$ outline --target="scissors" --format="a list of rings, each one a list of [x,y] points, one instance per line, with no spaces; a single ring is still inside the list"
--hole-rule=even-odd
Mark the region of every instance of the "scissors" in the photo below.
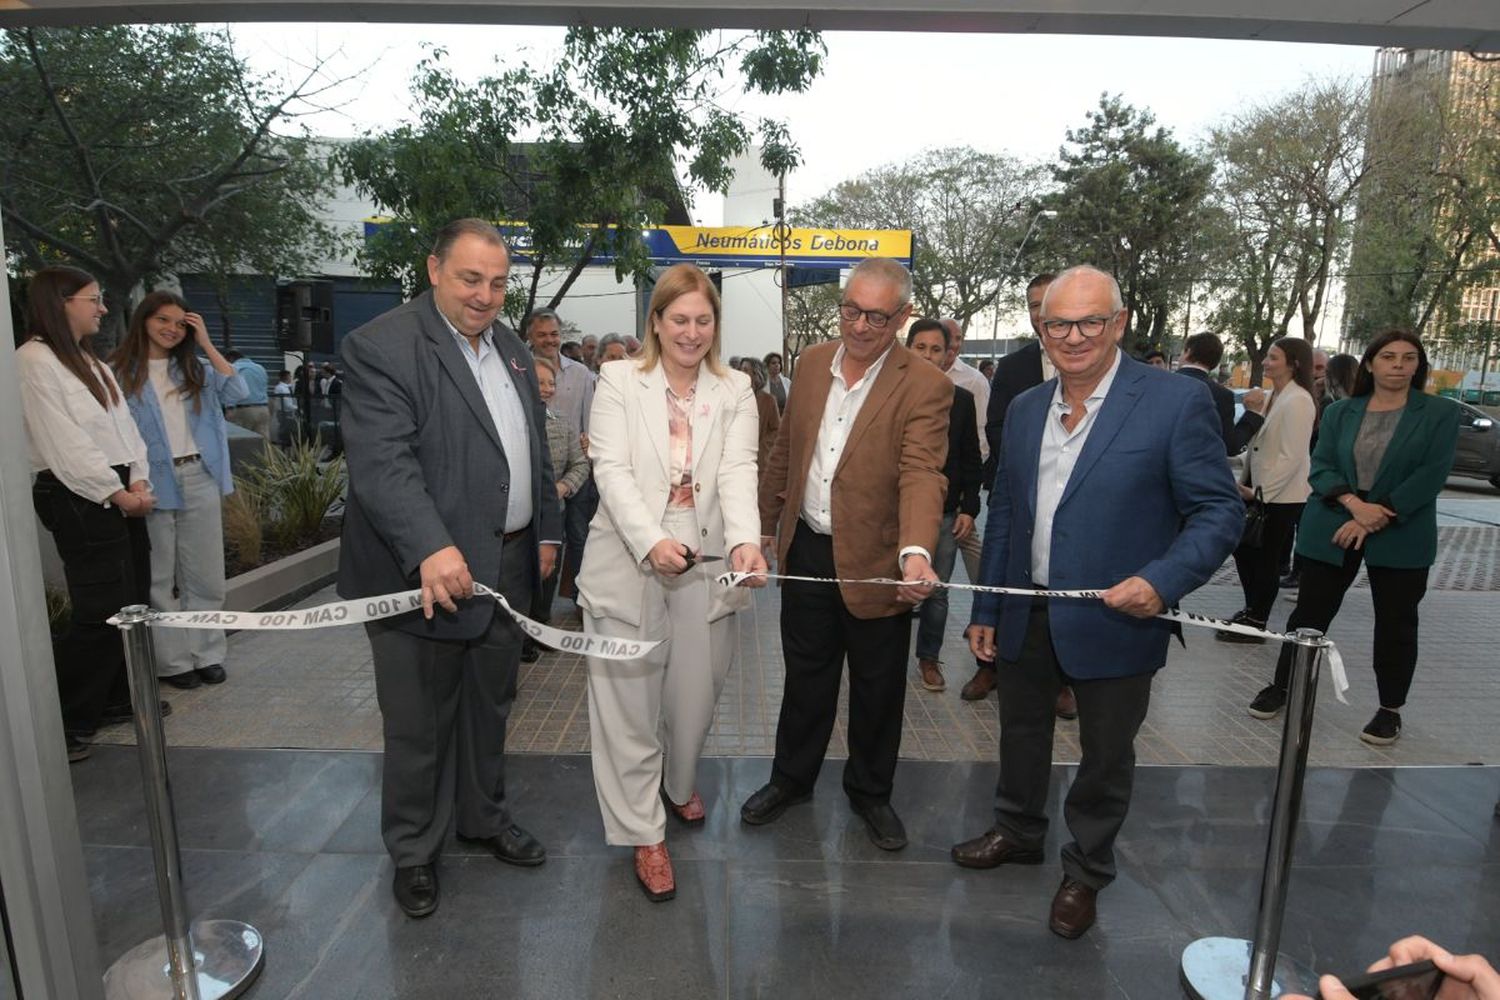
[[[684,545],[684,558],[686,562],[686,566],[684,570],[691,569],[695,564],[719,561],[724,561],[725,557],[721,555],[707,555],[699,554],[695,556],[693,552]]]

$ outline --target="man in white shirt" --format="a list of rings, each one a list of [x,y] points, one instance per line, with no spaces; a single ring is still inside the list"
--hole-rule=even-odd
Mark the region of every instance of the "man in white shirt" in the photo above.
[[[563,356],[560,351],[562,322],[556,311],[548,307],[531,311],[523,322],[523,331],[534,355],[546,358],[558,366],[559,372],[550,410],[567,421],[579,438],[586,456],[588,449],[588,418],[592,405],[596,375],[587,365]],[[588,534],[588,526],[598,507],[598,493],[590,473],[589,479],[565,501],[565,543],[558,590],[566,598],[576,597],[575,580]]]
[[[780,605],[785,684],[770,782],[745,801],[740,816],[752,826],[773,822],[790,806],[810,797],[832,733],[845,661],[849,672],[848,758],[842,787],[877,848],[896,851],[907,844],[904,827],[889,803],[901,736],[912,606],[927,596],[938,577],[930,565],[941,521],[946,478],[943,471],[953,388],[941,372],[894,341],[910,314],[911,276],[898,262],[872,257],[853,268],[839,306],[841,340],[804,350],[775,444],[759,484],[762,530],[784,574],[848,580],[900,578],[904,586],[786,582]]]

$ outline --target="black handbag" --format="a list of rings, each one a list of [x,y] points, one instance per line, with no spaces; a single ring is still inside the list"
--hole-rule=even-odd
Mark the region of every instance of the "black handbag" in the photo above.
[[[1258,548],[1262,545],[1268,514],[1267,506],[1263,499],[1260,487],[1254,489],[1254,498],[1245,502],[1245,520],[1240,544],[1245,547]]]

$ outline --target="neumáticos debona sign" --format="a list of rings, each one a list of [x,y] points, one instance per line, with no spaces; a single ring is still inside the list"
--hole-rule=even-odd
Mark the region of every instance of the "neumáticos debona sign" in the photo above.
[[[785,262],[798,267],[845,268],[867,257],[887,257],[911,266],[914,241],[910,230],[883,230],[784,228],[769,225],[756,227],[666,226],[642,230],[642,239],[653,263],[663,266],[684,262],[740,267],[777,266],[781,261],[785,241]],[[497,224],[510,244],[514,260],[527,264],[530,241],[528,227],[523,223],[505,222]],[[615,259],[609,240],[601,240],[591,262],[605,265]],[[364,219],[366,239],[396,220],[381,216]]]

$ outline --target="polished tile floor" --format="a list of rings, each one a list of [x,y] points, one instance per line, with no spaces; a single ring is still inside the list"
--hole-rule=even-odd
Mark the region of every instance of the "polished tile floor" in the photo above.
[[[321,1000],[404,998],[895,998],[1160,998],[1177,996],[1177,961],[1184,946],[1201,935],[1246,935],[1252,928],[1273,775],[1261,767],[1141,767],[1132,811],[1119,840],[1120,879],[1101,896],[1100,923],[1080,941],[1067,942],[1046,931],[1045,914],[1059,876],[1055,827],[1044,866],[973,873],[947,860],[948,845],[990,823],[992,765],[905,761],[893,801],[907,822],[912,845],[895,855],[873,849],[843,800],[836,762],[825,768],[816,798],[765,829],[742,826],[737,806],[768,774],[765,759],[708,759],[700,775],[710,819],[701,831],[669,830],[680,887],[676,901],[652,905],[636,887],[626,850],[605,847],[586,756],[515,754],[508,767],[515,816],[548,844],[550,859],[541,869],[512,869],[467,846],[451,843],[441,860],[442,907],[431,919],[409,922],[395,906],[378,831],[379,756],[358,752],[174,749],[170,753],[189,899],[197,916],[248,920],[266,936],[266,969],[249,997]],[[1315,769],[1309,774],[1282,951],[1324,972],[1360,969],[1400,935],[1421,931],[1455,949],[1500,956],[1500,822],[1491,815],[1500,789],[1500,768]],[[100,748],[88,765],[72,769],[104,962],[109,962],[160,928],[135,754],[126,748]],[[1056,767],[1053,811],[1071,768]]]

